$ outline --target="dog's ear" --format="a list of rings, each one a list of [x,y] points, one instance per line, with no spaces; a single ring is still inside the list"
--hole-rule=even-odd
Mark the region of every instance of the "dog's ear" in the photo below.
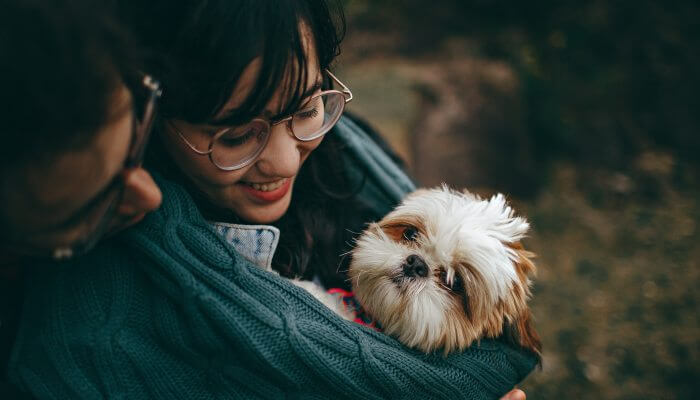
[[[536,257],[535,253],[529,251],[524,248],[521,242],[508,243],[507,246],[514,250],[517,255],[517,260],[515,264],[516,270],[521,280],[524,284],[529,282],[528,277],[536,273],[536,267],[532,259]]]
[[[489,216],[489,220],[492,221],[491,230],[504,241],[515,242],[520,240],[526,235],[529,230],[530,226],[526,218],[515,215],[515,211],[509,204],[505,195],[498,193],[489,198],[486,202],[486,207],[482,210],[483,214]]]
[[[541,355],[542,347],[540,339],[538,334],[534,328],[530,311],[526,309],[518,318],[513,321],[505,321],[503,328],[503,338],[508,342],[513,345],[519,346],[528,350],[536,355],[539,365],[541,365],[542,361]]]
[[[529,276],[536,273],[536,267],[532,260],[535,254],[525,249],[519,241],[508,245],[517,253],[516,271],[521,282],[523,291],[521,294],[524,298],[519,305],[520,310],[517,316],[513,320],[504,322],[503,333],[503,337],[511,343],[527,349],[537,355],[538,362],[541,366],[541,350],[542,346],[539,336],[534,327],[531,314],[525,300],[530,296],[529,285],[530,285]]]

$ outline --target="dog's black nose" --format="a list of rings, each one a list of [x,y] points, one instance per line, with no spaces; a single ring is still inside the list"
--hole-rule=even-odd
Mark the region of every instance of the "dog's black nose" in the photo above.
[[[426,277],[428,274],[428,268],[424,260],[420,256],[416,255],[409,255],[406,259],[403,265],[403,271],[405,276],[410,277],[418,276],[422,277]]]

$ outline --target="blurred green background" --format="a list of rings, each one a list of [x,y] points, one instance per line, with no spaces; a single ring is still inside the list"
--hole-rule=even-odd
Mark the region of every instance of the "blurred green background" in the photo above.
[[[544,346],[544,370],[533,373],[523,385],[530,399],[700,399],[700,319],[698,313],[700,274],[698,182],[700,139],[699,103],[700,27],[700,1],[553,1],[524,2],[489,0],[344,0],[349,30],[336,69],[356,95],[351,107],[387,137],[408,164],[411,172],[424,186],[444,182],[483,193],[506,192],[519,211],[528,216],[534,228],[525,245],[540,255],[532,305]]]

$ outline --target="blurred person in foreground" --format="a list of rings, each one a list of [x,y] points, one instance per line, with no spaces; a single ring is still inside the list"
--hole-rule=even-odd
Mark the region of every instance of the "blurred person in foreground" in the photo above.
[[[0,364],[0,398],[11,388],[4,381],[8,355],[17,327],[17,318],[21,303],[23,279],[40,271],[29,271],[26,260],[38,258],[69,258],[86,252],[104,235],[134,223],[160,205],[161,193],[151,177],[140,165],[140,157],[147,141],[156,99],[161,94],[157,82],[137,69],[128,35],[112,21],[98,2],[57,0],[6,0],[0,8],[0,111],[3,121],[0,130],[0,227]]]

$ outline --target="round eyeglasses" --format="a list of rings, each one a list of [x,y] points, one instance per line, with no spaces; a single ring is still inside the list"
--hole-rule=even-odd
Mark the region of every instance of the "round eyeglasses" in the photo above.
[[[191,150],[200,155],[206,155],[217,168],[224,171],[233,171],[247,166],[256,160],[265,147],[270,136],[272,126],[286,123],[289,131],[297,140],[305,142],[320,138],[332,128],[340,118],[344,110],[345,105],[352,100],[352,93],[344,84],[329,71],[325,70],[329,77],[340,86],[342,90],[326,90],[312,97],[297,111],[291,115],[273,120],[268,120],[257,118],[242,126],[230,127],[219,130],[214,134],[206,147],[199,147],[191,143],[174,123],[168,121],[170,125],[180,138]]]

